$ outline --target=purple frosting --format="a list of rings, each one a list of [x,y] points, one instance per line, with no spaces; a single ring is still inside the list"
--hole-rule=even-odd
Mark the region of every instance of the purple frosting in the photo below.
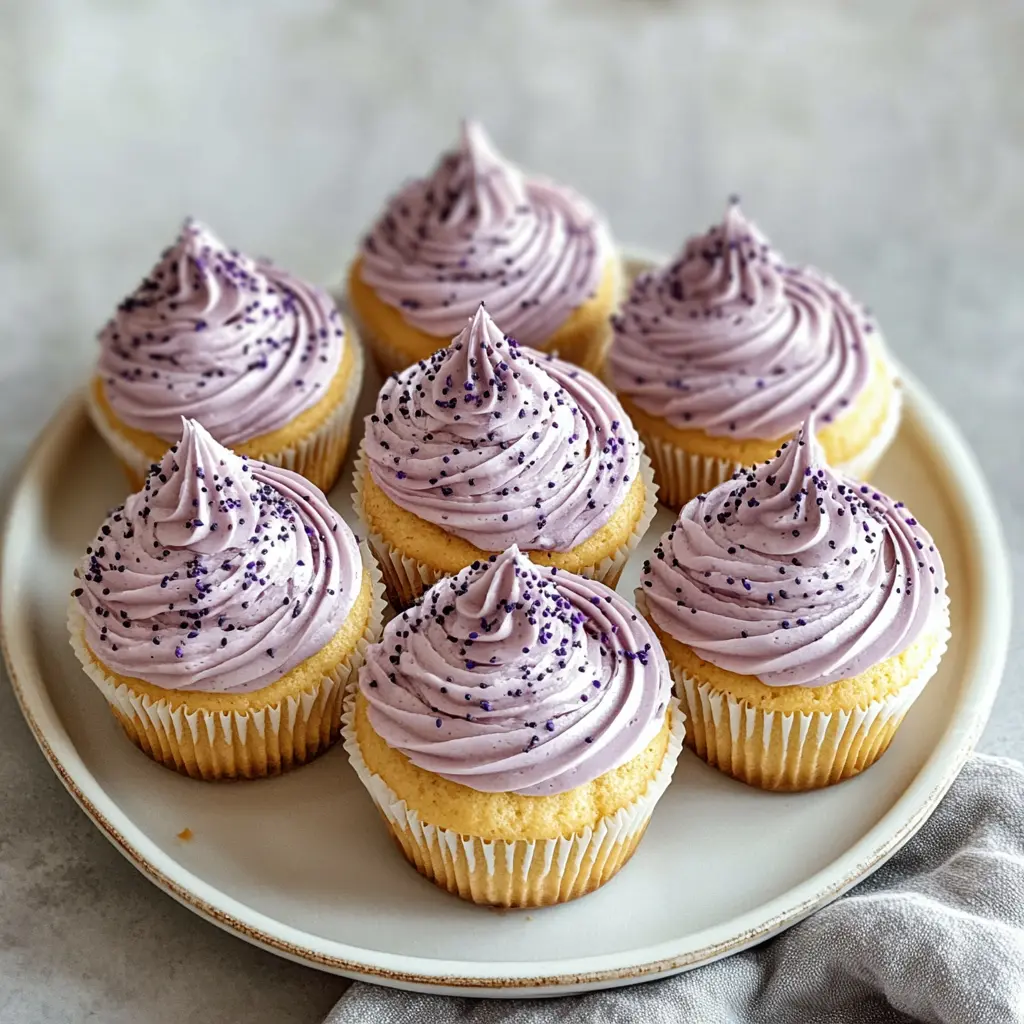
[[[222,447],[195,421],[184,421],[182,437],[149,476],[143,488],[108,516],[76,571],[78,586],[73,594],[83,614],[87,644],[109,670],[165,688],[206,692],[249,692],[269,685],[329,643],[345,621],[361,588],[363,567],[357,541],[317,488],[294,472],[247,460]]]
[[[369,649],[359,679],[373,728],[390,747],[404,752],[416,766],[479,791],[543,796],[572,790],[623,764],[644,750],[663,727],[670,693],[669,671],[662,651],[649,626],[631,605],[600,583],[557,570],[538,568],[514,547],[434,585],[419,604],[388,623],[382,641]]]
[[[867,485],[842,476],[827,466],[809,421],[795,440],[783,445],[775,459],[736,474],[733,479],[688,502],[643,569],[643,591],[653,622],[708,662],[773,686],[821,686],[851,677],[903,651],[927,630],[938,628],[948,614],[943,562],[929,534],[903,505]]]
[[[614,325],[614,336],[608,359],[613,386],[647,412],[681,428],[699,429],[710,435],[770,439],[792,436],[813,410],[824,424],[839,416],[866,387],[880,341],[868,343],[875,328],[867,316],[837,284],[813,269],[788,267],[733,200],[721,225],[689,240],[681,256],[665,268],[639,276]]]
[[[389,378],[381,388],[374,413],[366,419],[365,450],[371,475],[383,492],[398,505],[487,551],[500,551],[515,543],[524,550],[566,551],[583,542],[606,523],[625,498],[639,471],[639,440],[614,396],[594,377],[575,366],[522,347],[503,335],[482,305],[449,347]]]
[[[465,122],[459,147],[444,156],[430,177],[410,182],[392,200],[363,243],[361,276],[385,302],[399,309],[407,322],[436,337],[452,337],[483,300],[506,330],[523,344],[542,345],[566,320],[571,312],[595,293],[613,250],[608,232],[594,210],[575,192],[546,181],[527,178],[495,151],[479,123]]]
[[[178,437],[182,417],[196,418],[223,444],[234,445],[281,428],[322,399],[340,364],[345,341],[342,319],[329,295],[262,261],[257,261],[227,248],[201,223],[188,219],[176,241],[132,295],[125,299],[99,336],[101,351],[98,370],[109,405],[125,424],[171,441]]]

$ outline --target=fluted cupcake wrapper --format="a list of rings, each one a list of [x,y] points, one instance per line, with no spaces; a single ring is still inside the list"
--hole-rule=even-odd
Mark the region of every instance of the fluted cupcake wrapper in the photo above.
[[[640,432],[640,436],[653,465],[662,503],[671,508],[679,509],[695,496],[708,492],[716,486],[731,479],[736,472],[749,468],[746,464],[688,451],[651,433]],[[872,474],[897,433],[901,417],[902,390],[897,386],[893,392],[886,418],[878,432],[864,449],[847,462],[835,464],[836,470],[855,479],[866,480]]]
[[[538,907],[565,902],[595,890],[612,878],[631,857],[643,835],[655,807],[671,780],[684,741],[685,719],[675,698],[670,699],[671,719],[669,743],[660,766],[642,796],[629,805],[576,834],[543,840],[488,840],[427,824],[379,776],[371,772],[363,759],[354,727],[355,691],[346,697],[342,728],[343,743],[359,779],[366,788],[407,860],[424,876],[446,891],[481,905],[523,908]]]
[[[353,478],[353,507],[363,524],[368,541],[376,556],[382,572],[390,601],[395,608],[404,609],[414,603],[435,583],[449,574],[435,567],[423,563],[399,550],[370,528],[364,511],[362,484],[366,467],[365,440],[360,443]],[[658,491],[651,463],[645,452],[640,453],[640,470],[645,488],[645,501],[642,513],[626,541],[610,555],[592,565],[582,568],[578,575],[596,580],[614,589],[628,559],[643,538],[657,511]]]
[[[739,780],[765,790],[795,791],[819,788],[850,778],[870,766],[885,752],[903,718],[936,671],[950,639],[948,624],[944,624],[935,651],[916,676],[893,694],[858,707],[827,712],[785,713],[757,708],[714,687],[709,681],[700,679],[669,661],[676,692],[689,723],[686,742],[704,761]],[[649,609],[639,593],[636,606],[646,618]]]
[[[344,395],[324,422],[307,436],[287,447],[253,456],[253,460],[295,471],[305,477],[327,494],[338,478],[348,448],[352,420],[362,386],[365,359],[362,346],[356,333],[348,330],[345,343],[353,345],[354,363]],[[93,424],[122,464],[134,491],[142,488],[153,461],[113,425],[98,402],[93,387],[86,389],[87,407]]]
[[[68,619],[70,643],[85,672],[101,691],[128,737],[153,760],[192,778],[207,780],[268,777],[306,763],[331,746],[338,738],[345,695],[364,661],[366,648],[380,638],[385,606],[383,581],[370,550],[361,544],[364,568],[371,573],[373,596],[366,629],[347,659],[333,667],[313,688],[271,704],[236,712],[210,711],[181,704],[175,707],[166,699],[154,700],[107,672],[91,654],[86,642],[84,618],[76,601],[71,602]]]

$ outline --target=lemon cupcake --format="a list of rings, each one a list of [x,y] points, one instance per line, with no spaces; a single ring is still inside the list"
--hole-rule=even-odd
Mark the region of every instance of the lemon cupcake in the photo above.
[[[906,712],[936,670],[949,638],[949,614],[943,563],[930,536],[902,504],[829,468],[810,422],[768,462],[760,464],[688,503],[644,567],[637,603],[663,642],[683,708],[690,720],[687,741],[706,761],[744,782],[770,790],[802,790],[826,786],[859,773],[883,755]]]
[[[394,605],[404,608],[438,579],[515,543],[538,563],[594,577],[614,586],[627,558],[645,532],[656,510],[656,492],[649,464],[631,424],[608,389],[584,370],[528,349],[505,337],[482,306],[447,348],[387,380],[379,392],[374,413],[369,416],[355,474],[354,507],[364,521]]]
[[[479,904],[531,907],[563,902],[588,893],[608,881],[632,855],[674,770],[684,732],[664,656],[648,625],[628,603],[600,583],[532,563],[514,547],[433,586],[420,604],[389,622],[381,642],[371,647],[345,712],[345,744],[355,768],[407,859],[426,877],[448,891]]]
[[[898,430],[901,402],[896,376],[874,322],[838,285],[814,269],[788,267],[732,200],[722,224],[688,241],[681,256],[667,267],[639,276],[616,319],[607,368],[609,380],[643,439],[655,469],[661,500],[675,509],[730,477],[736,470],[771,457],[783,441],[794,436],[804,418],[816,411],[820,442],[831,465],[861,479],[869,475]]]
[[[444,347],[482,300],[509,334],[523,344],[551,353],[597,372],[610,336],[608,319],[618,299],[621,267],[606,227],[590,205],[571,190],[544,180],[527,178],[494,150],[479,124],[466,121],[458,148],[444,155],[431,176],[411,182],[393,198],[365,240],[348,276],[350,306],[383,374],[400,370]]]
[[[384,592],[371,558],[313,485],[293,472],[248,460],[222,447],[195,421],[184,421],[182,437],[147,478],[144,487],[108,516],[79,566],[69,613],[70,641],[84,669],[103,694],[128,737],[155,761],[198,779],[251,778],[276,774],[312,759],[337,739],[345,684],[362,663],[366,647],[380,636]]]
[[[350,426],[363,375],[362,350],[328,295],[279,269],[229,249],[200,224],[189,219],[177,240],[133,294],[124,300],[99,336],[102,354],[88,394],[92,421],[126,468],[132,487],[140,488],[147,473],[179,435],[182,416],[197,419],[220,442],[244,456],[299,472],[327,492],[336,481],[348,444]]]

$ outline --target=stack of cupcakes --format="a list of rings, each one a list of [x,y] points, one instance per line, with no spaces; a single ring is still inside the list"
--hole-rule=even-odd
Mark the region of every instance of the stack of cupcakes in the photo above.
[[[689,240],[678,260],[639,276],[618,313],[620,261],[601,218],[573,191],[521,174],[468,122],[458,147],[389,202],[349,271],[349,303],[379,366],[389,373],[367,418],[354,476],[354,507],[367,529],[363,546],[323,496],[339,476],[363,374],[361,346],[326,293],[225,246],[193,220],[102,331],[99,367],[88,394],[91,417],[138,489],[105,520],[77,569],[68,622],[73,649],[130,739],[157,762],[199,779],[266,777],[312,760],[342,734],[350,760],[406,858],[436,885],[476,903],[528,908],[567,901],[604,885],[634,853],[684,745],[735,779],[769,790],[815,789],[855,775],[878,760],[941,660],[950,631],[945,572],[931,537],[901,503],[862,483],[895,435],[900,417],[900,386],[874,321],[823,273],[786,264],[733,201],[722,223]],[[659,491],[679,515],[644,566],[634,608],[611,590],[652,522]],[[385,589],[398,615],[383,627]]]

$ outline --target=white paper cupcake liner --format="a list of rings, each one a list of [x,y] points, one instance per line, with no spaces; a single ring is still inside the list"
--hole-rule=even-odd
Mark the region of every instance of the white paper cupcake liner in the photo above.
[[[717,689],[669,661],[677,695],[689,721],[687,742],[703,760],[739,780],[763,789],[792,791],[819,788],[852,777],[871,765],[884,753],[904,716],[935,673],[947,647],[950,634],[947,618],[933,653],[916,676],[896,692],[861,707],[830,712],[786,713],[756,708]],[[646,618],[650,615],[643,593],[637,593],[636,606]]]
[[[364,441],[360,443],[354,470],[352,504],[363,525],[369,543],[377,557],[392,604],[397,608],[405,608],[412,604],[435,583],[449,574],[412,558],[393,546],[382,536],[370,528],[364,509],[362,487],[366,465]],[[640,452],[640,470],[645,488],[645,500],[642,512],[627,540],[610,555],[593,565],[582,568],[578,575],[596,580],[614,589],[627,561],[644,536],[657,511],[658,491],[652,466],[645,452]]]
[[[87,676],[97,685],[129,738],[155,761],[194,778],[206,780],[266,777],[306,763],[327,749],[338,738],[344,696],[365,658],[366,648],[380,638],[385,607],[383,579],[367,546],[361,545],[364,569],[370,573],[373,595],[367,626],[347,660],[331,669],[314,688],[269,705],[232,712],[192,710],[136,692],[107,672],[90,653],[85,638],[85,620],[76,601],[70,603],[68,619],[70,643]]]
[[[646,450],[650,455],[662,502],[670,508],[679,509],[693,497],[709,491],[730,478],[744,466],[736,462],[688,452],[654,435],[640,432],[640,436]]]
[[[543,840],[488,840],[428,824],[388,787],[386,782],[367,768],[358,743],[354,724],[355,690],[346,699],[342,722],[342,739],[353,767],[405,855],[420,873],[447,891],[478,904],[507,907],[537,907],[564,902],[591,892],[612,878],[629,859],[641,839],[655,807],[670,782],[684,741],[685,719],[674,697],[671,701],[670,738],[662,762],[642,796],[629,805],[576,834]]]
[[[330,492],[339,477],[349,444],[352,420],[361,392],[365,367],[365,358],[362,344],[357,334],[349,327],[346,331],[346,341],[352,345],[354,358],[350,378],[342,399],[322,426],[295,445],[261,456],[258,460],[294,471],[307,478],[326,494]]]
[[[736,472],[749,468],[748,464],[691,452],[649,433],[640,432],[641,439],[650,456],[660,491],[660,501],[671,508],[679,509],[695,496],[702,494],[731,479]],[[883,424],[865,447],[848,461],[839,463],[833,467],[839,472],[859,480],[868,480],[897,434],[901,419],[902,401],[902,390],[896,381]]]
[[[346,343],[351,345],[354,357],[351,374],[342,398],[322,424],[305,438],[285,448],[252,456],[253,460],[299,472],[327,494],[338,478],[348,446],[352,420],[362,386],[365,358],[359,336],[346,324]],[[94,426],[124,466],[133,489],[140,489],[154,461],[114,427],[97,399],[93,386],[86,388],[87,409]]]

